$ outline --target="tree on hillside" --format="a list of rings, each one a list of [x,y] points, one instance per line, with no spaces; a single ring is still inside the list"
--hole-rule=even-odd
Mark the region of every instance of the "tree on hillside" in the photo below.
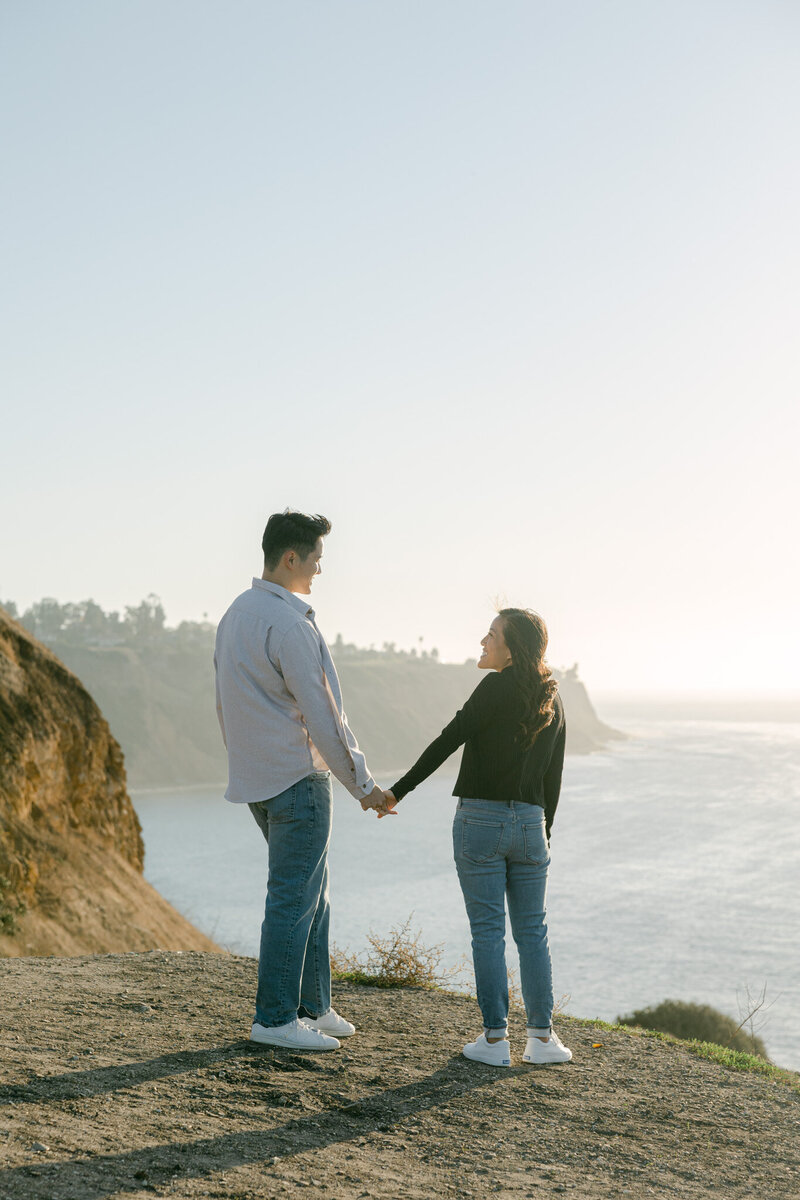
[[[60,605],[56,599],[46,597],[32,605],[22,616],[22,624],[39,639],[45,642],[55,639],[62,630],[65,620],[65,606]]]
[[[125,613],[126,636],[128,641],[137,646],[151,645],[159,641],[165,629],[166,615],[159,597],[154,594],[150,594],[136,607],[126,606]]]

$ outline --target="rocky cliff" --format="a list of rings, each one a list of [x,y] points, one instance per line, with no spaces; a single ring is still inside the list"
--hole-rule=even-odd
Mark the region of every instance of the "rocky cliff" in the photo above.
[[[123,755],[98,707],[83,686],[53,654],[0,609],[0,955],[63,954],[153,949],[215,949],[214,945],[174,910],[142,877],[144,850],[139,823],[128,795]]]

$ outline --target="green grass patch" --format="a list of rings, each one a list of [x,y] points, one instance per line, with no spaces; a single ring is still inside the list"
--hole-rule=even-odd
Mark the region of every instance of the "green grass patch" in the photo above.
[[[600,1020],[572,1017],[567,1017],[568,1021],[587,1028],[598,1029],[661,1041],[682,1048],[696,1056],[719,1064],[733,1070],[757,1074],[788,1087],[800,1094],[800,1073],[778,1067],[759,1056],[727,1048],[717,1044],[696,1039],[682,1039],[670,1034],[622,1024],[611,1023]]]
[[[397,978],[387,978],[379,974],[373,974],[361,969],[332,971],[332,979],[377,988],[395,988],[411,986],[436,989],[436,984],[410,984],[398,982]]]

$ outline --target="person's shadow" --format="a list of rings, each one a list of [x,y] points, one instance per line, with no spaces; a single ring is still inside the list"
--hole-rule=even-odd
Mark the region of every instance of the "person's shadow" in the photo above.
[[[46,1159],[0,1170],[0,1196],[20,1194],[24,1180],[25,1195],[51,1197],[55,1186],[60,1194],[95,1200],[126,1190],[154,1189],[169,1182],[175,1176],[200,1178],[209,1173],[340,1143],[372,1132],[390,1130],[392,1123],[438,1107],[467,1092],[522,1074],[531,1077],[530,1071],[521,1068],[499,1071],[454,1056],[448,1063],[423,1079],[356,1099],[335,1098],[325,1110],[287,1119],[280,1125],[269,1129],[255,1128],[209,1138],[177,1141],[118,1153],[58,1160]],[[246,1040],[206,1050],[178,1052],[147,1060],[53,1076],[24,1085],[0,1087],[0,1102],[44,1104],[93,1097],[247,1056],[263,1058]],[[287,1069],[327,1070],[317,1060],[286,1051],[276,1051],[264,1065]],[[275,1109],[265,1102],[265,1115],[269,1116]]]

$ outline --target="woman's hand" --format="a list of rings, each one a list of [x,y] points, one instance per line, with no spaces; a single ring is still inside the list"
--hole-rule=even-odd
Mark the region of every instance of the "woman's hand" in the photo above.
[[[384,790],[384,805],[377,810],[379,819],[386,815],[396,815],[396,806],[398,802],[394,794],[391,790]]]

